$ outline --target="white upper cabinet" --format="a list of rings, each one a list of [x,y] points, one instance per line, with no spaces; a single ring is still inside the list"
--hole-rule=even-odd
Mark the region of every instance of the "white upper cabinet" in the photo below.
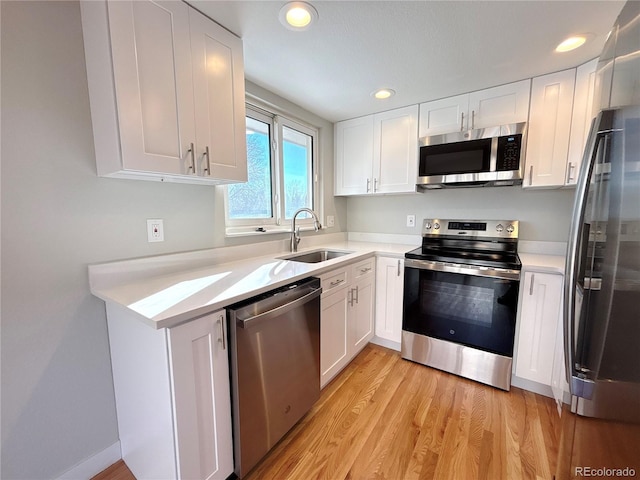
[[[374,122],[373,115],[335,123],[335,150],[336,172],[335,195],[354,195],[370,193],[373,174],[373,150]]]
[[[335,158],[336,162],[335,195],[354,195],[415,192],[416,186],[418,155],[418,105],[407,107],[336,123],[335,128]]]
[[[463,94],[420,104],[419,109],[419,137],[462,131],[466,129],[466,120],[468,112],[469,100],[469,94]]]
[[[582,157],[591,125],[593,119],[597,113],[594,108],[594,94],[596,71],[598,60],[595,59],[577,68],[570,137],[568,157],[566,169],[565,185],[576,185],[578,174],[582,161]]]
[[[525,177],[523,183],[523,188],[534,187],[554,187],[564,185],[568,154],[575,80],[575,69],[572,69],[534,78],[532,83],[531,102],[527,141]]]
[[[521,81],[470,93],[424,103],[420,105],[419,122],[419,137],[483,128],[526,121],[528,115],[530,88],[530,79]]]
[[[246,180],[246,159],[242,41],[181,1],[141,1],[81,2],[85,50],[98,174],[104,176],[199,183],[214,183]]]
[[[418,120],[418,105],[408,107],[378,114],[374,116],[374,136],[373,165],[374,193],[393,193],[414,192],[416,188],[418,161],[418,140],[417,136]]]
[[[246,181],[247,177],[245,100],[242,43],[240,39],[193,9],[189,9],[194,86],[196,129],[196,168],[199,174],[213,178]]]

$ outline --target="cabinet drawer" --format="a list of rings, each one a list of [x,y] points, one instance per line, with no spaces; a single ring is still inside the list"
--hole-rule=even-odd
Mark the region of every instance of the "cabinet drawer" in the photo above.
[[[366,276],[373,276],[375,269],[375,256],[364,261],[358,263],[352,266],[352,279],[359,279]]]
[[[328,292],[342,287],[346,286],[349,280],[348,272],[348,268],[343,268],[332,271],[320,276],[323,295]]]

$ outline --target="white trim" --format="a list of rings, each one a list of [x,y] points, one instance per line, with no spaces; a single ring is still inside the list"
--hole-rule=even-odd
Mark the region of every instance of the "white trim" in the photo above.
[[[121,459],[122,459],[120,440],[115,443],[78,464],[57,478],[57,480],[68,480],[89,479],[98,474]]]
[[[401,350],[401,342],[397,342],[387,339],[382,338],[374,335],[371,339],[370,343],[400,352]]]

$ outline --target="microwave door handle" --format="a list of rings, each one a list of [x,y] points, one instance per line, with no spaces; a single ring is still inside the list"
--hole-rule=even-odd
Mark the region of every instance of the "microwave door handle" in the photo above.
[[[590,388],[587,380],[576,375],[575,369],[577,337],[580,322],[584,321],[585,316],[581,300],[576,306],[576,300],[584,295],[584,291],[578,283],[578,271],[579,257],[582,250],[581,245],[583,241],[588,241],[583,224],[590,180],[594,170],[600,143],[608,136],[609,132],[600,132],[602,124],[606,121],[603,117],[604,112],[600,112],[592,124],[584,153],[577,184],[568,244],[565,275],[563,321],[565,363],[566,377],[570,387],[570,394],[577,396],[590,395]],[[575,319],[579,320],[578,325]]]

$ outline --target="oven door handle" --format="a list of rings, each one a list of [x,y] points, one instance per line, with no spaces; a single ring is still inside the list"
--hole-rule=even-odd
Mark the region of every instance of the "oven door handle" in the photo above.
[[[484,277],[488,277],[511,280],[520,280],[520,271],[518,270],[483,267],[444,262],[437,262],[425,260],[405,259],[405,268],[411,268],[444,272]]]

